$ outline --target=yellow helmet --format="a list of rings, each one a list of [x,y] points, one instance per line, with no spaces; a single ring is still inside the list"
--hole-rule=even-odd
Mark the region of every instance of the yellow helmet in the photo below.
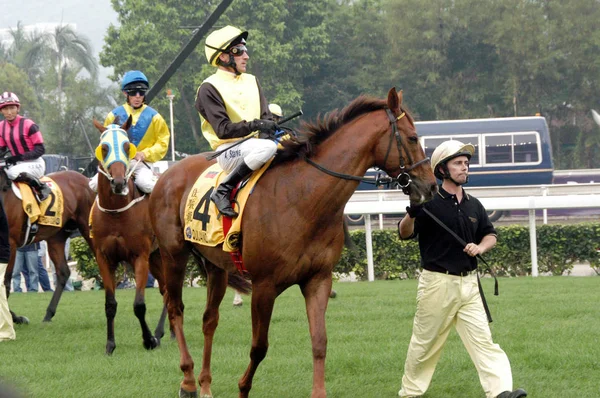
[[[271,113],[272,114],[277,117],[283,117],[283,112],[281,108],[278,104],[272,103],[268,105],[269,110]]]
[[[242,31],[238,28],[228,25],[211,33],[206,39],[205,44],[205,54],[208,61],[211,65],[216,66],[219,55],[227,50],[232,43],[241,39],[245,41],[248,36],[248,31]]]
[[[459,156],[467,156],[470,160],[475,150],[474,146],[470,144],[463,144],[462,142],[455,140],[449,140],[441,143],[434,151],[431,157],[431,163],[434,174],[437,178],[442,179],[444,177],[438,170],[438,166],[445,163],[449,160]]]

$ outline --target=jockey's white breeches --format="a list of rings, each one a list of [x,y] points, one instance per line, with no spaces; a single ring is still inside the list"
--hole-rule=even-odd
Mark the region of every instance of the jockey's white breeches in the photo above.
[[[149,167],[142,163],[144,162],[139,162],[134,169],[133,174],[135,184],[142,192],[147,193],[151,193],[155,185],[158,178],[152,171],[153,163],[146,163]],[[98,178],[98,173],[90,179],[89,183],[89,187],[95,192],[97,192]],[[132,161],[133,164],[136,161]]]
[[[21,173],[25,172],[37,178],[41,178],[45,173],[45,168],[46,168],[44,160],[41,157],[33,160],[21,161],[14,165],[6,169],[6,173],[9,179],[13,180]]]
[[[261,167],[274,156],[277,150],[277,143],[271,140],[265,139],[252,138],[227,150],[218,157],[217,161],[221,168],[228,173],[233,170],[243,162],[252,170],[256,170]],[[228,143],[222,145],[217,148],[217,152],[230,147],[236,143]]]

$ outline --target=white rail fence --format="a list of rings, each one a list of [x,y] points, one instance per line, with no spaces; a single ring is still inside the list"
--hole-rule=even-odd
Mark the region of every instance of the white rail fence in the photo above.
[[[538,277],[536,221],[535,210],[563,209],[600,208],[600,184],[570,184],[539,186],[471,187],[465,187],[466,191],[479,199],[487,210],[527,210],[529,214],[530,246],[531,250],[532,276]],[[374,270],[372,246],[372,227],[370,215],[375,214],[380,215],[380,228],[382,228],[383,215],[405,213],[405,209],[409,204],[408,197],[398,190],[380,190],[376,191],[357,191],[346,205],[344,214],[365,215],[366,245],[368,272],[368,281],[374,281]],[[544,210],[544,223],[548,220]]]

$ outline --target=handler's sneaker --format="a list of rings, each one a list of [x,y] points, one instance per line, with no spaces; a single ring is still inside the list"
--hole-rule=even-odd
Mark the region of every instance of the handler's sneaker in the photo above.
[[[527,393],[522,389],[518,389],[514,391],[511,391],[513,392],[507,391],[503,392],[496,397],[498,398],[517,398],[526,397]]]

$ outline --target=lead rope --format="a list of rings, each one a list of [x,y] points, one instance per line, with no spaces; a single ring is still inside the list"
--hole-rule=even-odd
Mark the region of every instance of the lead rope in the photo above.
[[[422,209],[424,213],[431,217],[433,220],[443,228],[452,236],[464,247],[468,244],[453,231],[427,209],[424,206]],[[487,318],[489,323],[493,322],[490,311],[485,298],[478,273],[477,274],[478,286],[483,305],[486,313]],[[498,286],[498,281],[495,273],[490,266],[482,256],[478,254],[476,257],[479,259],[487,266],[490,273],[494,278],[495,282],[495,286],[494,295],[499,295]]]

